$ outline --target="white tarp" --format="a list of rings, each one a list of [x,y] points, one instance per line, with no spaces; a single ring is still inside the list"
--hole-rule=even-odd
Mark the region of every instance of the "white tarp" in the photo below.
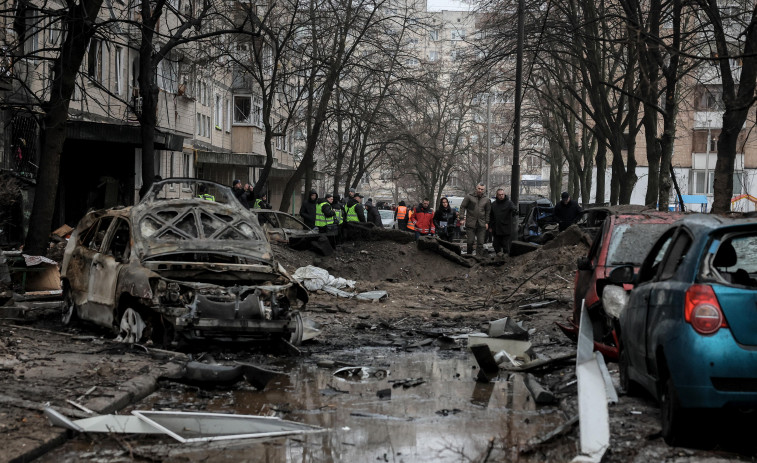
[[[324,287],[329,287],[337,289],[350,288],[354,288],[356,281],[335,277],[329,274],[327,270],[315,266],[310,265],[298,268],[292,276],[299,281],[310,291],[315,291],[324,289]]]

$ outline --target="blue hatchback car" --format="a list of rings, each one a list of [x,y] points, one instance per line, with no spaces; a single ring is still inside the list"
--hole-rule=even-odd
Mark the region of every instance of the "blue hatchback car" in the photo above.
[[[630,392],[639,384],[659,400],[661,408],[663,437],[670,444],[680,441],[692,420],[697,419],[696,409],[753,408],[757,406],[757,261],[757,219],[731,219],[709,215],[693,215],[675,223],[655,243],[634,278],[632,267],[619,267],[610,277],[617,282],[634,282],[635,286],[620,317],[620,367],[621,387]]]

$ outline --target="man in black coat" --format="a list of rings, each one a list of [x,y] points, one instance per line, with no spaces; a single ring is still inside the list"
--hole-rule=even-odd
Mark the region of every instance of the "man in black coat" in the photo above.
[[[251,193],[249,189],[249,184],[247,184],[243,187],[241,180],[235,179],[232,183],[232,191],[234,195],[245,208],[249,209],[250,205]]]
[[[559,222],[559,231],[563,231],[578,220],[582,212],[582,208],[578,204],[578,203],[570,198],[570,194],[566,191],[561,194],[561,202],[554,207],[553,217]]]
[[[367,222],[375,224],[378,227],[383,227],[383,225],[380,214],[377,207],[373,203],[372,198],[369,198],[365,206],[367,213]]]
[[[305,224],[311,228],[315,228],[316,210],[316,205],[318,197],[317,191],[314,189],[310,191],[309,198],[303,202],[300,211],[300,215]]]
[[[505,194],[504,190],[500,188],[496,192],[496,200],[491,204],[489,228],[492,232],[493,240],[493,247],[497,256],[503,256],[503,254],[509,254],[513,221],[517,216],[517,209],[514,203]]]

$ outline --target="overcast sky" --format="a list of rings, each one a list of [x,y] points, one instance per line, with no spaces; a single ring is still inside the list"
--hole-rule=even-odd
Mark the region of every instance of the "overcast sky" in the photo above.
[[[440,11],[444,10],[459,11],[466,11],[470,9],[470,5],[461,1],[455,0],[427,0],[427,7],[428,11]]]

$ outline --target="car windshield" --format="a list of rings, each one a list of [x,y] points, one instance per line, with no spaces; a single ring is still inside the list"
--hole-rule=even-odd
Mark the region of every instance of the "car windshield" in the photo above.
[[[394,212],[390,210],[379,210],[379,214],[380,213],[382,219],[393,219],[394,215]]]
[[[620,224],[615,226],[610,240],[606,262],[606,265],[629,265],[640,266],[645,257],[656,241],[670,225],[666,223],[636,223],[632,224]]]
[[[217,184],[213,182],[194,179],[180,179],[168,179],[154,183],[148,194],[143,198],[142,202],[150,201],[154,203],[171,200],[184,199],[203,199],[217,203],[226,204],[237,201],[231,189],[225,186]]]

